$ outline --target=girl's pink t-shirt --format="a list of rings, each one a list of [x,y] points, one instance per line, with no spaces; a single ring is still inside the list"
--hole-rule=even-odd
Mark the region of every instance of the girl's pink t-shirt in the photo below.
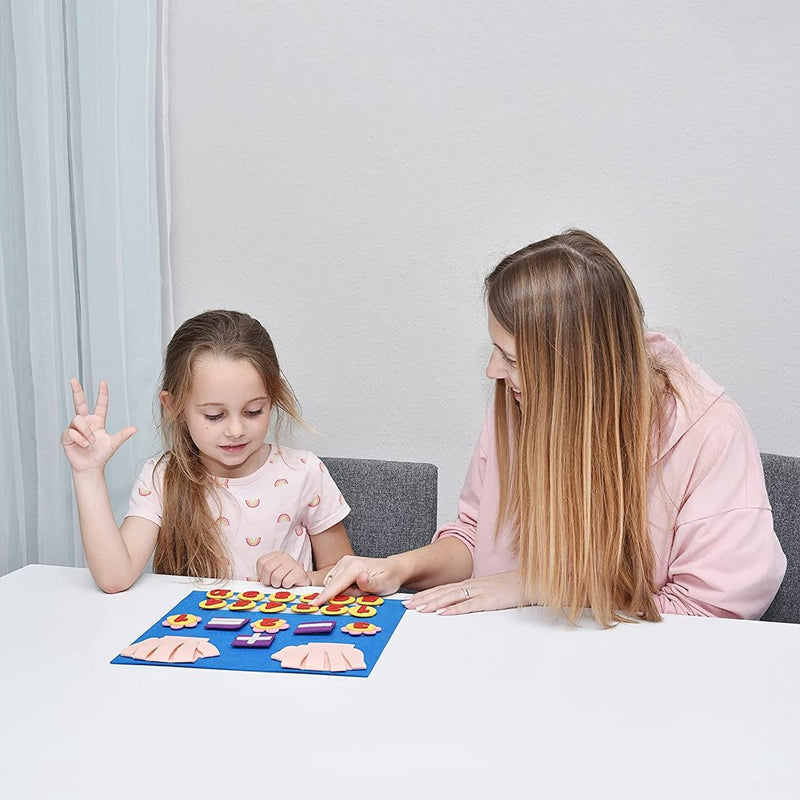
[[[326,530],[344,519],[350,512],[350,508],[324,464],[312,453],[273,445],[269,456],[263,465],[251,475],[240,478],[214,478],[209,504],[224,539],[232,566],[232,579],[257,581],[256,562],[260,556],[279,551],[289,554],[308,572],[312,569],[311,537]],[[154,458],[146,462],[137,479],[131,493],[127,515],[145,518],[161,526],[164,464]]]
[[[758,619],[775,597],[786,569],[786,559],[775,534],[759,449],[742,411],[701,368],[689,362],[676,344],[661,334],[650,333],[647,345],[663,362],[674,365],[670,375],[678,393],[670,402],[667,437],[654,460],[648,499],[649,528],[656,559],[656,605],[662,613]],[[491,406],[469,467],[460,499],[458,520],[438,528],[433,540],[448,536],[458,537],[473,553],[473,576],[478,577],[517,569],[518,562],[512,548],[514,532],[508,525],[494,535],[499,505],[499,477],[493,414]]]

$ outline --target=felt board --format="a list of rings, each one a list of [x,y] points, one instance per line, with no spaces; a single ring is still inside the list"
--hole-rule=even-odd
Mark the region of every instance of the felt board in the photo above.
[[[381,605],[376,606],[376,614],[362,621],[351,615],[330,616],[319,613],[297,613],[289,610],[294,603],[289,603],[285,612],[263,613],[258,611],[259,601],[254,609],[245,611],[231,611],[227,609],[205,610],[198,605],[208,596],[205,591],[193,591],[167,612],[131,644],[150,638],[169,636],[206,637],[219,651],[220,655],[186,663],[152,662],[118,655],[109,663],[136,666],[160,666],[196,669],[213,669],[287,673],[337,675],[353,677],[368,677],[405,612],[405,607],[400,600],[385,599]],[[310,643],[332,643],[353,645],[363,653],[366,668],[341,672],[316,672],[312,670],[283,668],[280,662],[270,657],[285,647]],[[232,643],[237,636],[254,633],[251,624],[265,618],[286,620],[289,627],[276,633],[271,646],[254,648],[234,647]],[[201,617],[196,627],[174,630],[163,625],[166,618],[181,614],[190,614]],[[329,634],[295,634],[296,627],[307,622],[335,622],[333,631]],[[219,618],[249,619],[248,623],[238,630],[221,630],[204,628],[206,623]],[[369,622],[381,628],[380,632],[370,635],[352,636],[341,629],[347,624],[360,621]],[[229,600],[234,601],[238,597],[235,593]]]

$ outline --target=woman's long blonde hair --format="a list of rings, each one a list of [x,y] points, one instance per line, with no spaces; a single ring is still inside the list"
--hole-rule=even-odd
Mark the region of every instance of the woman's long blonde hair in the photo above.
[[[522,391],[521,404],[517,405],[501,380],[496,383],[495,417],[501,493],[499,526],[508,523],[516,530],[523,596],[564,611],[574,623],[583,607],[590,607],[597,622],[606,627],[631,618],[661,619],[653,599],[654,552],[648,530],[647,498],[648,474],[670,384],[665,370],[647,353],[642,305],[631,280],[610,250],[596,238],[581,230],[571,230],[528,246],[504,258],[485,280],[488,307],[496,319],[514,338]]]
[[[202,313],[184,322],[174,334],[167,348],[161,386],[170,396],[169,410],[163,403],[161,410],[161,430],[165,453],[162,457],[164,468],[162,521],[154,556],[154,571],[160,573],[219,578],[230,578],[230,565],[216,519],[209,504],[215,490],[214,482],[200,459],[198,450],[191,437],[183,415],[191,385],[193,367],[197,360],[208,355],[234,360],[244,359],[254,367],[262,379],[273,407],[277,410],[278,426],[284,414],[298,422],[302,421],[296,399],[289,385],[281,373],[275,349],[268,333],[258,321],[245,313],[225,310],[215,310]]]

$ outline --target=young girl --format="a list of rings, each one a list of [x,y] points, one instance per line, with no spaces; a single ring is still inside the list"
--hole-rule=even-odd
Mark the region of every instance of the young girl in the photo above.
[[[208,311],[186,321],[177,330],[167,348],[160,399],[164,454],[145,463],[132,491],[128,512],[120,528],[114,520],[104,475],[105,463],[137,430],[129,426],[112,435],[105,430],[108,399],[106,383],[101,382],[95,411],[90,413],[79,381],[71,380],[76,415],[60,439],[71,466],[86,560],[97,585],[106,592],[124,591],[137,580],[152,554],[155,572],[203,577],[257,580],[275,587],[320,584],[332,564],[352,552],[342,520],[351,511],[322,462],[310,453],[265,443],[272,409],[301,421],[294,395],[281,373],[272,340],[259,321],[235,311]]]
[[[658,620],[663,613],[758,618],[771,603],[787,565],[774,531],[758,448],[740,408],[666,336],[645,332],[641,302],[627,274],[609,249],[590,234],[575,230],[537,242],[503,259],[485,281],[489,331],[494,347],[486,375],[496,381],[495,399],[476,447],[460,500],[458,521],[441,527],[429,546],[382,560],[346,558],[330,572],[320,602],[355,580],[362,590],[387,594],[402,586],[423,590],[406,603],[413,609],[454,614],[534,603],[564,610],[573,622],[585,606],[604,627],[628,619]]]

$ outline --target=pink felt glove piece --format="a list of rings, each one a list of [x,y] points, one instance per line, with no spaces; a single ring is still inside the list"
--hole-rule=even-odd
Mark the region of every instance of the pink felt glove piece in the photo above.
[[[219,656],[219,651],[207,638],[195,637],[166,636],[159,638],[150,638],[129,646],[121,650],[121,655],[138,660],[143,660],[160,663],[192,663],[201,658]]]
[[[362,669],[366,668],[363,652],[357,649],[354,645],[322,643],[312,643],[305,645],[287,646],[270,657],[280,662],[283,668],[313,671],[333,671],[338,672]]]

